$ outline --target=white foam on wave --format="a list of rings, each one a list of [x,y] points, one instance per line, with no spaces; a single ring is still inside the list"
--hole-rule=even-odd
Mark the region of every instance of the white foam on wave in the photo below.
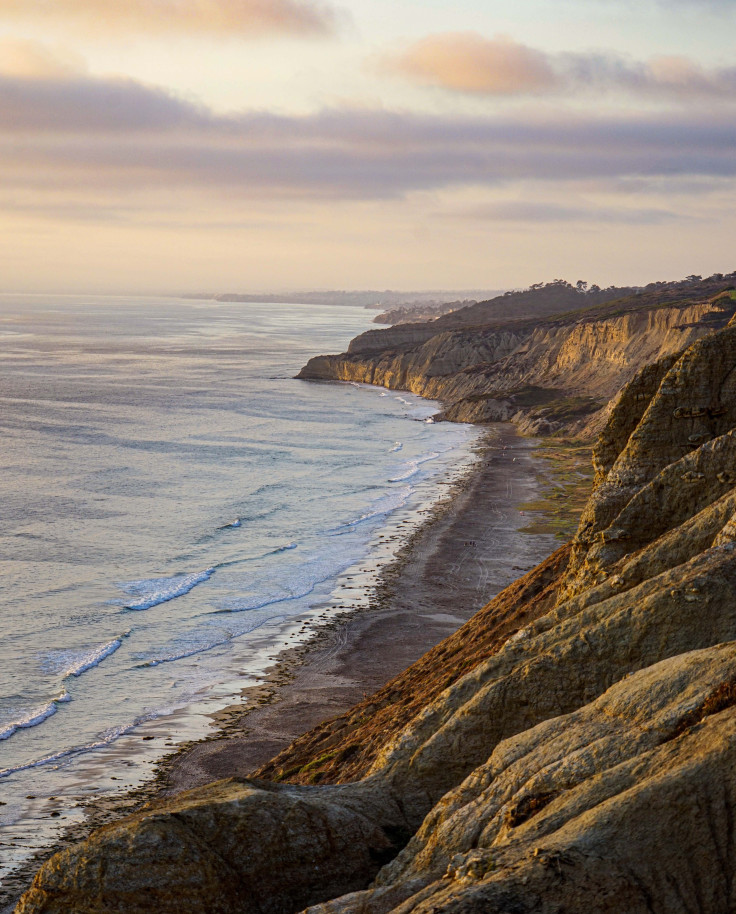
[[[437,459],[440,455],[437,451],[425,456],[425,457],[413,459],[406,464],[404,472],[388,480],[393,483],[405,481],[411,478],[417,474],[424,463]]]
[[[398,440],[390,450],[390,454],[391,453],[397,452],[403,449],[403,444],[399,441]]]
[[[44,666],[47,671],[60,674],[63,680],[73,677],[77,678],[86,672],[96,667],[120,648],[124,638],[130,633],[127,632],[101,645],[81,652],[53,651],[46,655]],[[56,713],[58,705],[70,702],[72,697],[64,690],[44,705],[27,712],[0,728],[0,741],[6,740],[13,736],[18,730],[31,728],[39,725]]]
[[[298,548],[298,544],[295,542],[292,542],[276,548],[264,556],[265,557],[278,554]]]
[[[176,650],[172,644],[172,653],[162,653],[145,661],[139,665],[143,668],[160,666],[159,665],[178,661],[202,654],[223,646],[240,636],[251,632],[262,626],[269,619],[261,619],[248,626],[240,626],[234,631],[221,632],[221,637],[214,640],[198,643],[188,648]],[[190,638],[194,636],[191,632]]]
[[[125,638],[130,634],[128,630],[101,644],[76,648],[54,649],[42,652],[38,655],[43,673],[53,676],[59,676],[63,679],[73,676],[77,677],[95,667],[118,650]]]
[[[298,548],[299,544],[295,542],[291,542],[257,555],[225,561],[217,564],[212,570],[215,571],[249,564],[250,563],[261,561],[270,557],[284,553]]]
[[[34,709],[24,714],[18,718],[6,724],[0,731],[0,741],[6,740],[13,736],[19,729],[28,729],[37,726],[56,713],[57,709],[57,704],[71,700],[65,691],[60,694],[45,705]]]
[[[198,585],[208,580],[215,572],[215,568],[211,568],[204,571],[187,574],[181,574],[170,577],[129,582],[118,585],[125,592],[138,598],[125,604],[125,609],[137,611],[146,610],[179,597],[186,595]]]
[[[341,543],[333,542],[323,545],[313,552],[306,554],[300,563],[282,568],[276,579],[268,572],[258,577],[244,578],[239,582],[233,582],[244,595],[223,602],[219,611],[212,615],[220,617],[259,610],[276,605],[288,613],[285,605],[308,597],[321,585],[337,579],[338,575],[353,565],[362,553],[362,545],[357,538],[350,537]],[[237,618],[226,623],[229,629],[238,625]]]
[[[331,536],[341,535],[369,521],[386,516],[404,505],[414,490],[410,485],[385,495],[375,501],[371,506],[369,510],[355,519],[332,529],[327,532]]]
[[[269,606],[302,598],[312,593],[317,584],[331,577],[331,572],[322,577],[317,575],[314,579],[310,579],[290,587],[285,587],[278,590],[259,594],[246,598],[239,598],[235,601],[231,601],[226,609],[219,610],[218,614],[224,612],[240,612],[256,610]]]
[[[122,643],[123,635],[109,641],[78,656],[64,672],[63,679],[71,676],[78,677],[89,670],[97,666],[114,653],[121,647]]]
[[[0,770],[0,780],[17,773],[60,762],[91,751],[105,748],[121,737],[131,732],[143,723],[154,720],[169,713],[174,709],[165,709],[138,718],[133,724],[116,727],[104,732],[96,742],[68,748],[21,765]]]

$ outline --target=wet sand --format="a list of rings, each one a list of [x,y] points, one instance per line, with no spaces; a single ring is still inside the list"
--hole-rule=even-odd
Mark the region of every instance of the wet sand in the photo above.
[[[130,812],[151,798],[174,793],[224,777],[247,776],[312,727],[341,713],[376,690],[457,629],[500,590],[541,561],[560,545],[553,535],[522,532],[529,519],[520,512],[520,504],[538,497],[540,486],[533,441],[519,437],[512,425],[493,426],[478,446],[479,459],[407,541],[388,543],[397,556],[381,573],[367,608],[345,611],[318,629],[311,639],[279,654],[260,686],[243,691],[242,701],[213,716],[213,734],[160,761],[154,780],[128,794],[90,802],[86,823],[71,827],[64,840],[15,873],[0,893],[0,914],[11,911],[15,900],[27,888],[36,869],[52,852],[81,839],[94,827]]]

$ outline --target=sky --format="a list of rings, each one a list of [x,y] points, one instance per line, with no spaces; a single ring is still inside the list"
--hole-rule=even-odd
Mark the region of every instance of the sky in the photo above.
[[[317,289],[500,289],[560,278],[608,284],[635,284],[736,270],[736,54],[736,0],[432,0],[0,0],[0,291],[47,292],[169,293]]]

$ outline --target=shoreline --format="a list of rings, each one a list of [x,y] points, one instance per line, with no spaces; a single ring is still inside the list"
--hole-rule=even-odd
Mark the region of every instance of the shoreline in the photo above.
[[[523,531],[526,520],[519,507],[533,500],[540,490],[533,439],[522,439],[511,425],[494,426],[474,445],[479,457],[438,501],[380,571],[367,604],[335,614],[305,641],[278,654],[258,685],[243,689],[241,701],[212,714],[214,733],[181,747],[158,762],[152,778],[130,792],[89,802],[84,821],[70,827],[62,839],[19,868],[0,892],[0,912],[9,912],[43,861],[57,851],[80,840],[100,825],[134,811],[146,802],[225,777],[249,775],[314,726],[340,714],[376,690],[457,629],[499,591],[550,554],[559,544],[553,535]]]
[[[511,426],[500,426],[490,431],[476,446],[481,455],[396,552],[391,562],[381,571],[369,606],[343,612],[316,632],[307,644],[283,651],[261,687],[245,690],[250,706],[233,705],[220,712],[217,733],[162,761],[157,772],[160,787],[155,796],[166,796],[222,778],[248,776],[313,727],[344,712],[383,685],[456,630],[506,586],[545,559],[559,544],[552,535],[523,532],[525,518],[518,510],[538,488],[533,440],[521,438]]]

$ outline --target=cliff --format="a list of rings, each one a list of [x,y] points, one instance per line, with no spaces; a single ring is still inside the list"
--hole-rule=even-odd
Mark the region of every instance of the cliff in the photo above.
[[[695,340],[726,324],[736,309],[736,302],[728,290],[735,278],[731,276],[668,285],[550,317],[548,308],[558,305],[558,295],[533,307],[526,298],[517,303],[512,295],[467,308],[425,324],[403,324],[391,329],[368,331],[352,341],[347,354],[313,357],[298,375],[303,379],[355,381],[408,391],[443,402],[442,419],[467,422],[514,421],[525,431],[541,436],[585,424],[596,429],[595,414],[602,416],[610,399],[643,366],[670,354],[678,353]],[[525,311],[546,312],[547,316],[524,317]],[[500,303],[505,303],[506,317],[499,316]]]
[[[340,914],[596,912],[721,914],[736,909],[733,873],[736,817],[736,320],[645,368],[626,385],[613,405],[595,450],[596,483],[573,542],[493,600],[452,637],[347,715],[306,735],[252,779],[231,779],[156,802],[49,860],[17,907],[18,914],[183,912],[187,914]],[[561,343],[547,363],[584,374],[592,369]],[[680,309],[682,318],[723,313],[708,304]],[[611,348],[621,353],[633,342],[622,324]],[[677,334],[669,318],[651,316],[645,325]],[[566,330],[594,341],[583,324]]]

